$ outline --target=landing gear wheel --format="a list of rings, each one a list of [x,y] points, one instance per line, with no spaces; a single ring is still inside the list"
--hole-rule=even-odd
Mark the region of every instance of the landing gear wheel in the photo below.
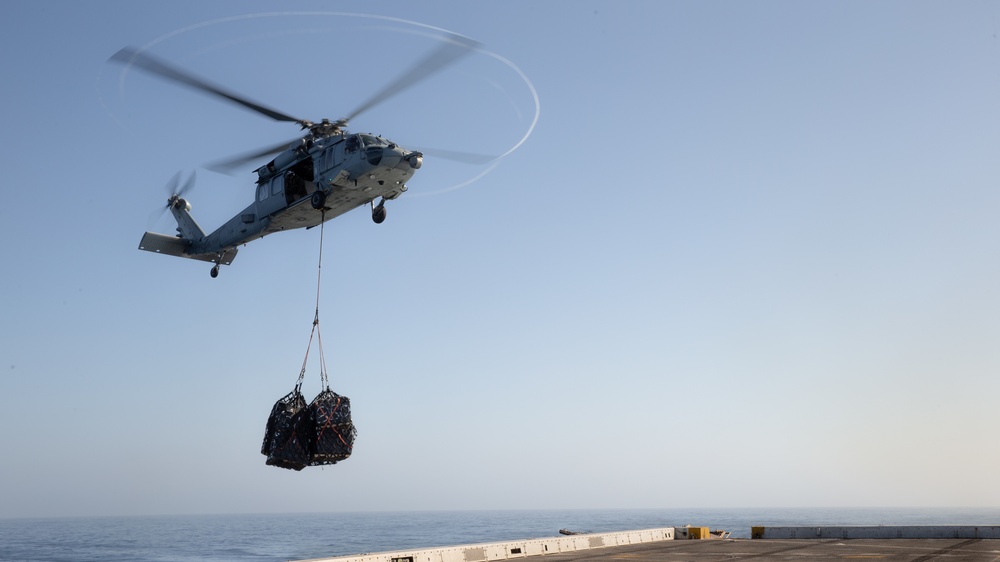
[[[372,209],[372,220],[377,224],[381,224],[386,218],[387,214],[387,210],[384,206],[384,204],[380,204]]]
[[[321,191],[315,191],[311,197],[311,204],[313,208],[319,210],[324,208],[326,200],[326,194]]]
[[[220,268],[218,264],[217,264],[212,267],[210,274],[212,278],[216,278],[218,276]]]

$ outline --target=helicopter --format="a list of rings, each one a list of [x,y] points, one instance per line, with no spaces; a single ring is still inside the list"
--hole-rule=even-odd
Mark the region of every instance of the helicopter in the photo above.
[[[387,217],[386,202],[394,200],[407,191],[407,183],[422,166],[425,152],[434,152],[430,149],[410,150],[381,136],[348,132],[345,128],[350,120],[443,69],[476,48],[478,43],[461,35],[447,34],[442,44],[343,118],[333,121],[325,118],[317,123],[291,116],[224,89],[133,47],[124,47],[108,60],[124,64],[236,104],[277,121],[295,123],[304,131],[301,137],[214,164],[209,168],[219,171],[230,170],[270,155],[275,155],[269,162],[255,169],[256,185],[254,201],[214,231],[206,234],[191,215],[191,205],[183,196],[195,184],[193,175],[181,186],[179,173],[167,184],[170,194],[166,206],[177,223],[176,236],[146,231],[139,244],[140,250],[214,263],[209,274],[216,279],[221,265],[231,265],[237,254],[239,246],[273,233],[294,229],[314,227],[362,206],[370,206],[373,221],[380,225]],[[440,157],[473,163],[489,162],[493,157],[450,151],[439,151]]]

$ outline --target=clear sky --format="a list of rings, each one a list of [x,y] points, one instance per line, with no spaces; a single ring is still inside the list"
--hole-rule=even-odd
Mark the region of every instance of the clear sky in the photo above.
[[[3,273],[0,286],[0,517],[128,514],[461,509],[810,506],[998,506],[1000,351],[1000,4],[993,2],[533,2],[70,2],[7,0],[0,21]],[[270,406],[294,387],[314,313],[318,230],[283,233],[249,244],[215,280],[207,264],[137,251],[142,231],[173,232],[170,216],[155,218],[173,174],[197,170],[192,213],[206,230],[215,228],[253,200],[252,165],[233,178],[203,169],[206,163],[295,136],[296,129],[107,61],[121,47],[136,46],[285,112],[315,120],[341,117],[436,45],[422,25],[456,32],[482,42],[483,50],[353,121],[352,130],[381,134],[401,144],[498,154],[528,139],[491,170],[429,157],[380,226],[362,209],[327,223],[320,319],[333,390],[351,398],[358,435],[353,457],[336,466],[293,472],[266,466],[259,450]],[[303,390],[309,399],[320,390],[318,365],[311,359]]]

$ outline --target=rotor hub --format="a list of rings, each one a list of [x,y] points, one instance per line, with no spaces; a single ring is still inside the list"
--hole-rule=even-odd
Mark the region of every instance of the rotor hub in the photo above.
[[[320,123],[316,124],[306,121],[303,122],[303,129],[308,128],[311,134],[315,138],[325,138],[341,134],[345,131],[343,129],[348,124],[347,119],[340,119],[331,122],[329,119],[324,118]]]
[[[167,208],[172,208],[177,210],[181,210],[190,211],[191,207],[190,202],[176,194],[171,196],[168,200]]]

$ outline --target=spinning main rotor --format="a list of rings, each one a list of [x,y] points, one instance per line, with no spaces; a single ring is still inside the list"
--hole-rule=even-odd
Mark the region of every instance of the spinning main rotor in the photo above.
[[[344,134],[346,125],[354,118],[427,79],[476,49],[480,44],[472,39],[448,32],[440,37],[443,43],[345,116],[334,121],[325,118],[317,123],[287,114],[251,100],[179,69],[135,47],[125,47],[113,55],[109,60],[140,69],[169,80],[239,105],[277,121],[295,123],[308,132],[302,140],[306,141]],[[250,161],[278,152],[288,147],[293,141],[286,141],[281,143],[215,163],[211,167],[218,170],[231,170]],[[480,163],[491,160],[493,157],[450,151],[440,153],[441,157],[467,162]]]

